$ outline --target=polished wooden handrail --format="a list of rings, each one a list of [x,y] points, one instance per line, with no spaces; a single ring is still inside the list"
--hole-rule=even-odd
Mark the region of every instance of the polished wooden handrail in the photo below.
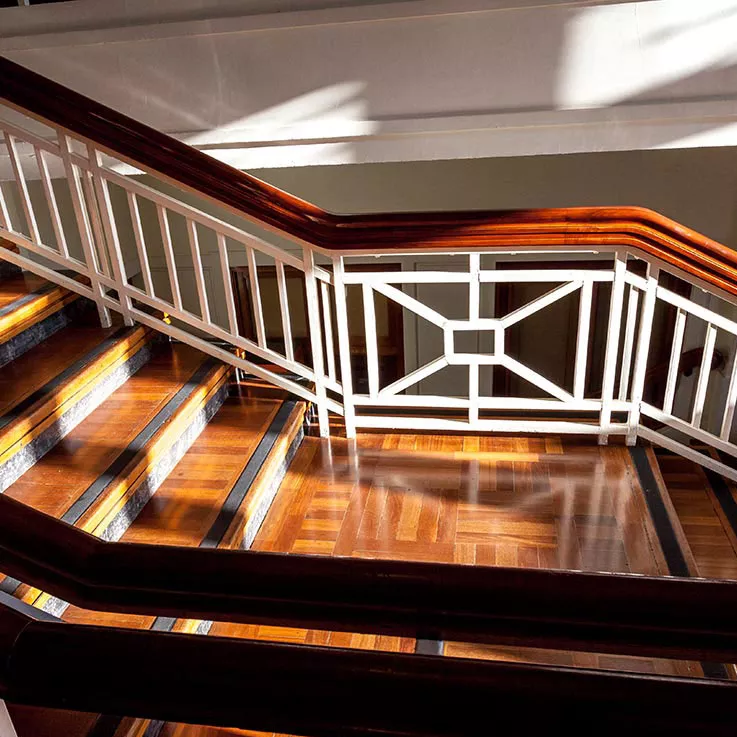
[[[627,729],[650,735],[732,735],[737,682],[679,678],[396,653],[281,644],[238,639],[35,621],[28,615],[0,606],[0,699],[40,706],[319,737],[377,737],[471,737],[488,732],[504,737],[545,734],[589,735],[594,724],[597,735],[619,736]]]
[[[666,262],[730,294],[737,295],[737,252],[652,210],[638,207],[597,207],[527,210],[338,215],[321,209],[219,161],[176,140],[8,60],[0,57],[0,96],[11,105],[87,139],[121,159],[157,173],[236,212],[324,250],[347,252],[361,250],[379,253],[389,250],[509,249],[516,247],[543,248],[571,246],[602,247],[625,246]]]
[[[737,628],[733,615],[737,601],[737,582],[502,568],[358,559],[116,543],[108,543],[9,498],[0,495],[0,571],[83,608],[163,616],[223,620],[449,640],[500,643],[583,651],[684,658],[721,662],[737,662]]]

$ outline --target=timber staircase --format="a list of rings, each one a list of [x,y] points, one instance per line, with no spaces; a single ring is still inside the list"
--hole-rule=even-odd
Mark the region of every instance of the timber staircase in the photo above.
[[[5,701],[19,737],[213,737],[249,727],[270,734],[471,737],[493,716],[496,734],[591,733],[590,712],[608,717],[594,726],[600,735],[619,735],[633,724],[653,735],[732,734],[737,662],[737,510],[734,415],[737,410],[737,346],[737,325],[729,312],[737,300],[737,259],[730,250],[650,210],[603,208],[517,212],[338,216],[296,199],[0,58],[0,91],[13,119],[0,118],[9,175],[0,185],[0,730],[10,729]],[[577,299],[570,337],[571,374],[551,381],[514,353],[514,327],[572,296]],[[379,308],[388,302],[418,324],[423,320],[440,335],[438,353],[390,380],[381,374]],[[483,294],[490,285],[550,283],[554,286],[508,312],[485,313]],[[549,270],[498,266],[497,259],[540,252],[586,253],[588,259]],[[497,369],[534,388],[530,396],[484,394]],[[247,229],[254,222],[288,235],[288,245],[266,243]],[[651,342],[672,340],[668,361],[649,365]],[[392,259],[420,254],[433,268],[397,269]],[[458,286],[460,297],[438,306],[432,290]],[[465,393],[438,379],[447,368],[467,381]],[[245,280],[232,281],[233,258],[243,259]],[[351,331],[357,314],[363,316],[360,347]],[[682,377],[683,356],[690,356],[691,386]],[[367,375],[353,382],[358,353]],[[648,392],[656,368],[661,388]]]
[[[0,341],[21,339],[26,348],[0,369],[3,398],[0,441],[3,450],[0,480],[6,496],[106,540],[154,545],[257,550],[545,568],[564,568],[737,579],[737,503],[730,483],[697,464],[663,450],[639,449],[603,448],[552,437],[536,439],[364,434],[355,446],[336,434],[330,442],[304,435],[307,403],[293,400],[283,391],[246,377],[236,381],[233,369],[187,346],[170,342],[141,327],[95,327],[95,306],[83,300],[66,301],[65,289],[58,296],[58,311],[70,313],[35,335],[50,316],[45,300],[28,310],[28,303],[48,287],[18,270],[6,270],[0,281],[0,292],[9,326]],[[455,657],[726,679],[733,678],[732,667],[706,662],[580,655],[572,660],[555,651],[257,625],[219,623],[192,617],[149,616],[87,610],[7,576],[0,578],[0,593],[66,623],[408,653],[426,651]],[[18,737],[65,734],[74,737],[202,737],[221,733],[215,728],[10,705]],[[564,542],[562,528],[566,513],[579,532],[576,542]],[[600,481],[606,475],[609,487],[583,493],[576,480]],[[546,492],[553,493],[551,504],[539,500]],[[614,492],[616,477],[626,486]],[[477,474],[475,491],[468,475]]]

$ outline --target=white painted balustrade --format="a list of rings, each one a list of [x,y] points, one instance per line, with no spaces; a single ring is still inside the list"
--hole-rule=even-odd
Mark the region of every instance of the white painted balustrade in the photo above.
[[[87,297],[96,304],[102,324],[109,324],[111,310],[194,346],[253,375],[316,404],[321,434],[329,434],[329,415],[342,415],[349,438],[361,428],[482,432],[530,432],[592,434],[604,444],[610,435],[624,435],[630,445],[643,436],[737,480],[737,473],[724,459],[737,457],[732,437],[737,394],[737,350],[727,350],[729,361],[725,378],[711,370],[716,347],[737,339],[737,323],[733,319],[735,300],[657,260],[621,247],[549,249],[541,259],[560,262],[561,268],[532,269],[524,249],[428,252],[429,271],[415,268],[418,252],[335,253],[302,243],[272,244],[253,234],[247,219],[213,215],[214,205],[177,189],[141,164],[139,176],[130,175],[130,162],[120,162],[97,150],[95,145],[7,110],[8,120],[0,119],[4,145],[0,150],[0,235],[20,248],[0,250],[0,257]],[[515,356],[510,335],[526,320],[535,319],[563,300],[576,299],[576,326],[569,328],[572,366],[568,383],[555,382]],[[409,359],[390,382],[382,381],[379,303],[401,310],[405,326],[423,324],[440,336],[436,354],[428,360]],[[675,312],[663,401],[657,407],[645,401],[650,352],[657,310]],[[508,284],[540,284],[540,295],[500,316],[487,305],[494,290]],[[532,396],[498,396],[493,391],[494,371],[503,370],[534,387]],[[686,381],[678,368],[685,345],[704,349],[695,378]],[[234,257],[247,272],[246,289],[234,294],[231,268]],[[460,297],[446,310],[432,294],[452,287]],[[205,270],[202,257],[205,242],[217,256],[218,268]],[[266,294],[263,267],[273,268],[276,289]],[[356,361],[365,361],[365,391],[358,392]],[[471,335],[485,348],[474,352],[459,348]],[[667,287],[675,277],[690,287],[681,295]],[[438,381],[448,368],[465,381]],[[153,258],[164,265],[165,279],[151,268]],[[250,315],[252,330],[238,323],[245,310]],[[289,288],[299,282],[297,301]],[[595,343],[603,349],[595,361]]]

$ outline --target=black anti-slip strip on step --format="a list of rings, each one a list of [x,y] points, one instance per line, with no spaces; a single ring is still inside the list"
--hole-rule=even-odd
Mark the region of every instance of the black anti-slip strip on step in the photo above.
[[[93,725],[87,733],[85,737],[113,737],[118,730],[124,718],[120,716],[102,714],[98,716]]]
[[[415,646],[414,653],[420,655],[443,656],[444,644],[443,640],[418,638],[416,641]]]
[[[0,418],[0,431],[6,427],[34,405],[50,395],[57,389],[96,360],[120,340],[125,338],[127,334],[132,332],[137,328],[122,327],[68,367],[62,372],[27,397]]]
[[[0,592],[0,605],[18,612],[39,621],[58,622],[63,621],[54,616],[20,600],[5,592]]]
[[[718,473],[703,466],[703,470],[724,515],[734,534],[737,535],[737,503],[734,498],[725,479]],[[726,465],[734,467],[735,463],[735,459],[725,454],[718,452],[719,459]]]
[[[297,399],[283,402],[224,502],[216,519],[199,547],[204,548],[215,548],[219,546],[232,523],[251,486],[277,441],[297,403]]]
[[[189,379],[108,467],[82,494],[61,518],[65,522],[74,526],[90,507],[102,496],[106,489],[151,440],[160,427],[170,419],[200,385],[209,372],[221,362],[213,358],[205,361],[192,375]]]
[[[687,578],[691,576],[685,557],[682,551],[666,508],[656,477],[645,448],[640,446],[636,446],[629,449],[655,530],[669,570],[670,575]],[[702,662],[701,667],[706,677],[716,679],[728,679],[728,674],[723,664],[718,663]]]
[[[209,531],[199,545],[200,548],[216,548],[221,544],[222,540],[232,523],[250,488],[285,426],[292,411],[297,403],[296,399],[283,402],[250,458],[230,491]],[[168,617],[158,617],[151,628],[160,631],[171,631],[176,620]]]
[[[0,319],[8,315],[39,297],[49,292],[57,286],[51,282],[34,291],[22,296],[1,308],[0,309]]]

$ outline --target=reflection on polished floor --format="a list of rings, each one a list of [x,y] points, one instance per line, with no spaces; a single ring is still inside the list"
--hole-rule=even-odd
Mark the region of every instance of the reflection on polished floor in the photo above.
[[[628,449],[621,445],[600,447],[590,442],[552,437],[449,436],[397,434],[361,434],[357,440],[306,438],[295,458],[252,548],[259,550],[292,553],[490,565],[667,575],[668,570]],[[445,655],[687,675],[703,675],[700,664],[648,659],[452,643],[442,644]],[[416,643],[397,638],[218,623],[210,634],[320,645],[413,651]]]

